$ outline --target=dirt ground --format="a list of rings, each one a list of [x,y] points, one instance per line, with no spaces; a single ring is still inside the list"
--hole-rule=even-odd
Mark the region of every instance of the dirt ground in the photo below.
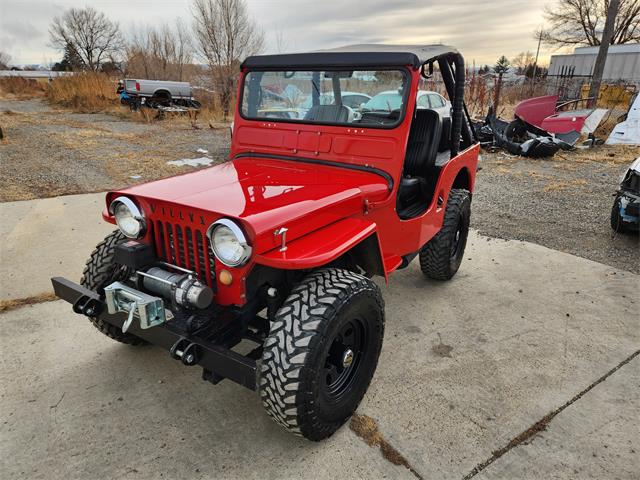
[[[197,149],[204,148],[215,163],[225,161],[229,148],[229,134],[226,125],[200,125],[201,129],[193,129],[187,119],[172,119],[150,123],[135,122],[108,114],[80,114],[54,109],[40,100],[0,100],[0,122],[6,137],[0,145],[0,202],[100,191],[148,181],[189,171],[195,167],[166,165],[168,160],[203,157]],[[472,226],[484,234],[499,238],[525,240],[640,274],[638,235],[613,234],[609,226],[609,216],[619,178],[630,162],[640,155],[640,147],[600,147],[587,151],[561,152],[551,159],[537,160],[516,157],[500,152],[482,154],[473,203]]]
[[[177,118],[149,123],[136,122],[110,114],[81,114],[53,108],[42,100],[0,100],[0,123],[5,137],[0,146],[0,202],[11,201],[108,190],[187,172],[195,167],[167,165],[166,161],[204,157],[196,150],[204,148],[215,163],[224,160],[228,153],[229,137],[228,126],[221,124],[212,128],[203,123],[195,130],[186,118]]]
[[[638,235],[615,234],[610,227],[610,215],[613,202],[613,195],[619,183],[619,178],[634,158],[640,157],[640,148],[627,146],[601,146],[591,150],[579,150],[571,152],[560,152],[550,159],[529,159],[498,152],[491,153],[483,152],[474,195],[472,213],[472,226],[484,234],[500,238],[525,240],[640,274],[640,246]]]

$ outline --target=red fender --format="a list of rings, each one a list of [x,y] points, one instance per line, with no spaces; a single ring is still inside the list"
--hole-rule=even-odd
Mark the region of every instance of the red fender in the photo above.
[[[286,243],[286,250],[275,249],[255,257],[255,263],[279,269],[311,269],[326,265],[339,257],[357,245],[371,235],[376,235],[376,223],[364,219],[351,217],[340,220],[293,241]],[[377,241],[378,247],[376,254],[382,259],[379,243]]]

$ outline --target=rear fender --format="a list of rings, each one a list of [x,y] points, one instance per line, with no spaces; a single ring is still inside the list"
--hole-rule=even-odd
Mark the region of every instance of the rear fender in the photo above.
[[[327,265],[350,252],[357,264],[371,275],[386,275],[375,223],[361,218],[345,218],[287,243],[285,249],[278,248],[255,257],[255,263],[279,269],[313,269]]]

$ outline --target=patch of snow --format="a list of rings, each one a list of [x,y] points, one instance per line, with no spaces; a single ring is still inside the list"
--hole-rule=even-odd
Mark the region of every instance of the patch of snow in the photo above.
[[[202,148],[198,148],[196,151],[196,153],[205,154],[209,153],[208,152],[208,150]]]
[[[168,165],[183,166],[187,165],[195,167],[198,166],[208,166],[213,162],[213,158],[203,157],[199,157],[199,158],[175,160],[166,162]]]

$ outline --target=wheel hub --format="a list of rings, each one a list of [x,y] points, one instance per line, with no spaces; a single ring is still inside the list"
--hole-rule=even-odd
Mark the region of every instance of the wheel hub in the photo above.
[[[343,352],[342,359],[342,365],[344,369],[348,368],[353,364],[354,356],[354,351],[349,348],[348,348]]]
[[[339,402],[348,392],[360,368],[362,356],[367,344],[367,333],[363,322],[357,319],[352,319],[345,322],[334,335],[325,360],[324,371],[324,386],[326,398],[332,403]]]

